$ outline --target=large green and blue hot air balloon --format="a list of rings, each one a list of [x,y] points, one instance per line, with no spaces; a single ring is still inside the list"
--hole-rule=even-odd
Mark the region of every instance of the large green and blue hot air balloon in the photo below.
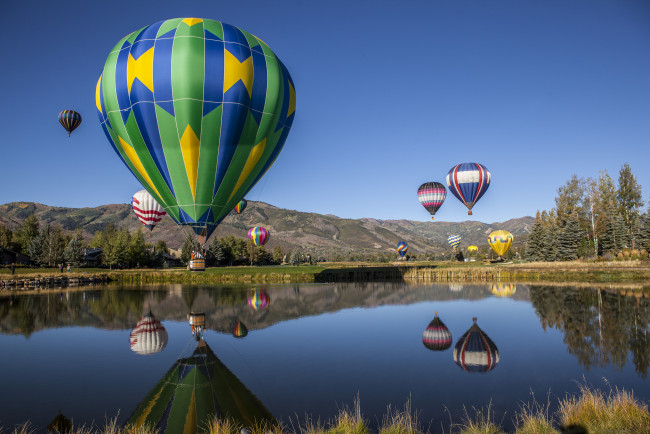
[[[102,127],[117,154],[146,189],[178,224],[190,226],[205,241],[220,222],[268,170],[282,149],[294,118],[296,102],[294,86],[288,71],[267,45],[257,37],[236,27],[210,19],[178,18],[155,23],[132,33],[120,40],[108,56],[96,88],[96,103]]]

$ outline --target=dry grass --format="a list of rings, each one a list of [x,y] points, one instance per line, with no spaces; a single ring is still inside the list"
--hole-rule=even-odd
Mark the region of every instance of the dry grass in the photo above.
[[[472,407],[473,415],[468,412],[467,408],[464,408],[464,415],[462,423],[457,427],[460,434],[497,434],[503,432],[501,428],[494,420],[494,413],[492,407],[492,403],[490,402],[485,409]]]

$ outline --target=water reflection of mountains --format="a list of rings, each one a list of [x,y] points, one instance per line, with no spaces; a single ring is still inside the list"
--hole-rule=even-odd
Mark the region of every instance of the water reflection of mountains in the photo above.
[[[189,310],[205,312],[209,329],[230,333],[234,324],[239,318],[249,330],[261,329],[282,321],[350,308],[408,304],[426,301],[467,300],[478,300],[493,296],[490,285],[482,284],[408,286],[402,283],[387,282],[383,283],[343,283],[326,285],[305,284],[289,286],[257,286],[253,288],[238,286],[191,286],[177,284],[139,288],[117,287],[93,288],[36,295],[16,295],[8,297],[0,297],[0,333],[29,335],[43,329],[71,326],[89,326],[106,329],[129,329],[134,327],[149,307],[160,320],[185,321]],[[255,290],[268,292],[271,302],[259,310],[252,309],[248,302]],[[518,285],[517,291],[511,295],[512,299],[529,300],[526,286]]]

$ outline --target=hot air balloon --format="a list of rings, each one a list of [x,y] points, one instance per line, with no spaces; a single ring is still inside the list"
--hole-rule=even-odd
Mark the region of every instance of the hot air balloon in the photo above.
[[[95,96],[100,122],[109,141],[122,161],[177,224],[192,227],[202,245],[220,222],[259,180],[275,161],[285,142],[295,115],[296,99],[293,81],[284,65],[261,39],[234,26],[209,19],[193,18],[176,18],[155,23],[134,32],[121,39],[109,54],[97,84]]]
[[[460,235],[450,235],[448,238],[448,244],[455,250],[460,243],[461,239]]]
[[[398,243],[397,250],[401,258],[402,257],[403,258],[407,252],[408,248],[408,246],[406,242],[402,241]]]
[[[202,252],[196,251],[191,252],[189,266],[190,264],[190,271],[205,271],[205,257]]]
[[[234,208],[237,214],[241,214],[245,209],[247,206],[247,201],[244,199],[242,199]]]
[[[499,257],[503,257],[506,253],[512,244],[513,240],[513,236],[510,232],[503,230],[492,231],[488,237],[488,242],[492,249],[496,252]]]
[[[449,189],[468,209],[468,215],[472,215],[472,208],[488,189],[491,178],[491,174],[485,166],[477,163],[463,163],[452,167],[445,179]]]
[[[432,220],[434,220],[434,216],[437,211],[442,205],[446,197],[446,190],[443,184],[436,182],[429,182],[421,185],[418,189],[417,195],[420,202],[431,215]]]
[[[468,253],[477,253],[478,251],[478,247],[473,245],[469,245],[467,249]]]
[[[470,372],[487,372],[493,369],[499,363],[499,355],[497,347],[487,335],[476,324],[477,318],[473,318],[473,325],[466,331],[456,344],[453,353],[453,361],[464,370]]]
[[[442,351],[448,349],[452,343],[452,336],[449,330],[443,322],[438,318],[438,312],[435,312],[435,317],[429,324],[423,333],[422,340],[424,346],[433,351]]]
[[[248,297],[248,305],[257,311],[264,309],[270,304],[270,298],[268,294],[265,290],[255,290],[253,294]]]
[[[169,370],[140,403],[127,422],[129,426],[140,427],[147,426],[151,429],[162,434],[177,433],[194,433],[203,431],[214,418],[224,420],[228,418],[239,424],[252,428],[266,424],[276,426],[277,422],[269,411],[262,403],[228,368],[214,353],[204,340],[200,340],[191,356],[177,360]]]
[[[189,315],[189,321],[191,332],[194,338],[198,341],[202,339],[206,329],[205,326],[205,313],[201,312],[191,312]]]
[[[253,241],[256,246],[263,246],[267,242],[269,237],[269,233],[267,229],[263,227],[252,227],[248,232],[248,239]]]
[[[151,231],[166,213],[163,209],[149,193],[145,190],[140,190],[133,195],[131,203],[134,212],[140,221]]]
[[[507,297],[516,293],[516,283],[492,283],[491,287],[491,291],[495,296],[502,297]]]
[[[58,114],[58,119],[60,123],[68,133],[69,137],[73,131],[81,124],[82,120],[81,116],[78,112],[71,110],[63,110]]]
[[[232,333],[234,337],[238,338],[242,338],[248,335],[248,330],[246,326],[240,321],[242,320],[237,319],[232,329]]]
[[[165,348],[168,342],[168,335],[166,330],[159,320],[158,321],[150,310],[136,325],[132,331],[129,338],[131,350],[137,354],[148,355],[160,352]]]

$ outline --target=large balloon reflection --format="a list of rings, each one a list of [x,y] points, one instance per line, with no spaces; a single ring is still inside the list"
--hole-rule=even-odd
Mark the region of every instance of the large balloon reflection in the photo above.
[[[195,349],[190,357],[179,359],[148,394],[128,420],[127,425],[139,427],[147,425],[161,433],[173,433],[196,432],[205,427],[215,417],[219,419],[228,418],[249,427],[253,427],[265,422],[275,425],[276,421],[270,412],[259,400],[221,361],[203,339],[199,339]]]
[[[473,324],[462,336],[456,344],[453,353],[453,361],[464,370],[470,372],[487,372],[493,369],[499,363],[499,355],[497,347],[494,343],[478,326],[476,322],[478,318],[474,317]]]
[[[438,316],[438,312],[435,312],[435,317],[429,324],[423,333],[422,340],[424,346],[433,351],[442,351],[448,349],[452,343],[452,337],[451,333],[445,324],[440,319]]]
[[[248,305],[257,311],[264,309],[269,305],[270,301],[270,297],[266,291],[262,289],[255,291],[252,295],[248,297]]]
[[[131,350],[138,354],[144,355],[148,355],[160,352],[165,348],[168,342],[168,335],[165,328],[158,319],[157,320],[150,310],[136,325],[130,335],[130,346]]]

